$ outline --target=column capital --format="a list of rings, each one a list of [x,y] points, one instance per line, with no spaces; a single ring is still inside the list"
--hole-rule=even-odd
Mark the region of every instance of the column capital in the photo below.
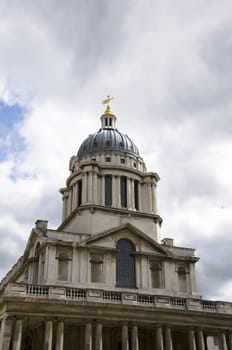
[[[161,323],[156,323],[154,324],[155,328],[163,328],[165,325]]]

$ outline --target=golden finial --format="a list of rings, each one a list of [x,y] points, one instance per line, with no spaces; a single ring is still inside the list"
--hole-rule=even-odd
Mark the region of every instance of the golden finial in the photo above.
[[[104,113],[105,114],[113,114],[110,108],[110,102],[113,98],[114,97],[110,97],[108,94],[107,99],[104,99],[102,102],[102,104],[107,104],[106,109]]]

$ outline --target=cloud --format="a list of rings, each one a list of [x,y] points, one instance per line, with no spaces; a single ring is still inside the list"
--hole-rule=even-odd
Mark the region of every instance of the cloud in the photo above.
[[[222,257],[226,256],[230,261],[231,193],[231,120],[232,108],[230,95],[231,87],[231,2],[199,0],[185,2],[181,0],[137,2],[127,1],[110,2],[101,0],[97,3],[86,1],[57,2],[53,0],[36,2],[25,0],[12,3],[1,1],[0,8],[0,99],[5,106],[17,106],[21,112],[19,120],[8,119],[1,122],[0,142],[0,176],[1,196],[0,207],[2,222],[0,226],[0,237],[12,253],[8,257],[0,250],[2,276],[22,252],[32,226],[37,219],[49,219],[49,227],[57,227],[61,220],[61,199],[57,189],[64,186],[68,171],[68,163],[71,156],[76,153],[83,139],[100,128],[101,100],[108,94],[113,95],[112,109],[118,117],[117,127],[129,135],[139,148],[149,170],[157,171],[162,176],[158,188],[158,199],[159,211],[164,220],[162,231],[162,237],[170,236],[175,238],[176,244],[193,245],[202,259],[199,264],[199,289],[205,297],[227,297],[232,278]],[[215,281],[222,286],[215,295]]]

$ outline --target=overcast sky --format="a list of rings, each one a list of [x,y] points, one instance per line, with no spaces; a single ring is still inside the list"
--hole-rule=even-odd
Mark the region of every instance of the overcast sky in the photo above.
[[[100,116],[104,110],[101,101],[109,94],[115,97],[111,108],[118,118],[117,125],[119,130],[129,135],[138,147],[148,169],[157,172],[161,178],[158,189],[159,213],[164,220],[161,232],[162,237],[174,237],[175,244],[196,248],[196,254],[202,258],[197,265],[198,288],[204,298],[232,300],[232,135],[232,0],[119,0],[115,1],[73,0],[66,1],[52,0],[1,0],[0,5],[0,237],[0,280],[22,254],[31,229],[37,219],[49,220],[49,228],[56,228],[61,222],[61,196],[57,190],[65,185],[70,157],[75,154],[84,138],[100,128]]]

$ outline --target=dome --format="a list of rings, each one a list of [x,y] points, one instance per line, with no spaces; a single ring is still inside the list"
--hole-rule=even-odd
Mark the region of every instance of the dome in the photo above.
[[[90,135],[84,140],[79,149],[77,155],[79,158],[84,156],[97,154],[102,153],[130,154],[136,157],[140,157],[139,152],[137,147],[129,137],[116,129],[112,128],[102,128],[97,132]]]

